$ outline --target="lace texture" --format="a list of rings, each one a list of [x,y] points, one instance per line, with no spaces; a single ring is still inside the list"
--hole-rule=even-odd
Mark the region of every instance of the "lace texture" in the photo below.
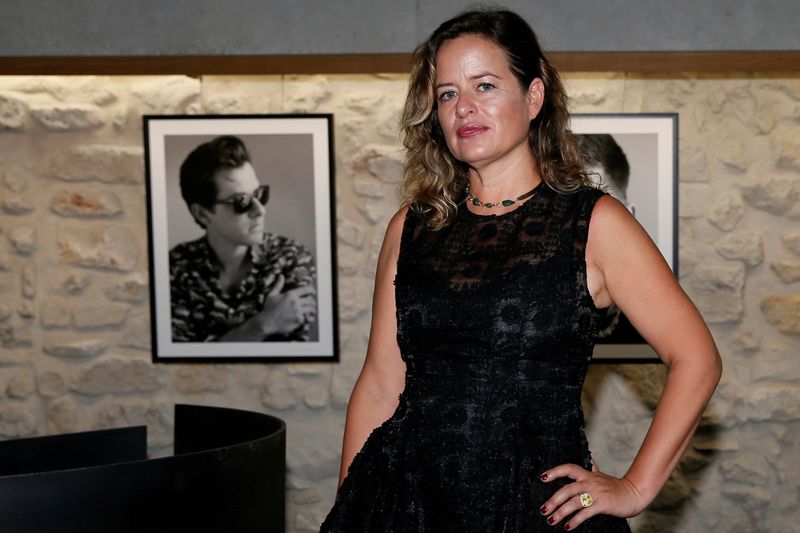
[[[510,213],[493,216],[475,215],[463,204],[455,221],[440,231],[428,231],[421,216],[410,210],[404,224],[396,281],[398,341],[407,369],[405,387],[395,414],[373,431],[354,459],[321,531],[347,533],[526,533],[554,531],[537,510],[566,480],[544,484],[537,476],[546,469],[568,461],[590,469],[590,455],[585,435],[580,396],[599,316],[586,286],[585,247],[591,210],[602,193],[593,188],[562,196],[541,184],[533,197]],[[577,532],[630,532],[626,520],[600,515],[585,522]]]

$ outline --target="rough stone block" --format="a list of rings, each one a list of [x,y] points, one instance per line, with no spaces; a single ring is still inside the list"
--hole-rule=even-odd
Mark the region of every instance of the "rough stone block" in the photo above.
[[[761,334],[756,330],[748,328],[743,328],[735,331],[729,336],[729,341],[732,346],[741,350],[750,351],[757,350],[761,345]]]
[[[143,149],[139,147],[110,145],[83,145],[56,152],[49,160],[49,174],[58,179],[73,182],[96,181],[107,183],[142,184],[144,179],[144,172]]]
[[[48,130],[56,132],[73,131],[95,129],[104,125],[105,121],[101,112],[96,106],[90,104],[70,103],[45,106],[35,106],[30,109],[30,115],[38,122]]]
[[[305,509],[301,512],[296,513],[294,517],[294,529],[299,533],[314,532],[318,531],[320,525],[327,515],[330,510],[329,504],[327,502],[313,506],[309,509]]]
[[[369,311],[373,284],[370,280],[363,278],[347,278],[339,281],[339,308],[341,320],[347,321],[351,321]]]
[[[800,420],[800,386],[796,384],[778,383],[770,383],[766,384],[757,384],[752,386],[748,394],[743,395],[747,402],[748,410],[748,420],[755,421],[790,422]]]
[[[332,90],[327,78],[321,75],[315,76],[295,76],[291,75],[285,77],[284,88],[284,98],[283,105],[286,113],[310,112],[318,109],[319,105],[331,97]]]
[[[155,447],[166,446],[172,444],[172,430],[173,424],[171,407],[163,403],[148,404],[144,403],[137,403],[133,404],[112,404],[104,406],[96,415],[92,425],[93,429],[105,429],[129,426],[146,425],[148,429],[148,447]]]
[[[794,253],[800,256],[800,231],[796,231],[783,236],[783,245],[788,249]]]
[[[226,389],[228,373],[225,367],[213,365],[192,365],[177,368],[172,380],[172,387],[177,391],[186,394],[212,392],[220,393]]]
[[[22,406],[11,405],[0,408],[0,436],[7,438],[15,438],[32,436],[36,430],[36,422],[32,414],[30,413]]]
[[[770,269],[785,283],[791,283],[800,280],[800,262],[784,260],[770,262]]]
[[[361,368],[363,361],[359,362],[355,357],[346,358],[342,357],[342,360],[334,370],[331,379],[331,406],[340,409],[346,408],[350,400],[350,396]]]
[[[43,351],[49,355],[73,359],[79,359],[95,357],[101,354],[107,350],[109,343],[107,339],[76,339],[72,337],[52,337],[46,339],[43,344]]]
[[[326,407],[330,404],[331,374],[331,367],[323,369],[323,375],[313,378],[303,380],[304,404],[313,409],[320,409]]]
[[[385,208],[383,204],[377,201],[373,201],[371,202],[364,202],[357,204],[357,209],[374,225],[379,223],[389,218],[385,212]]]
[[[14,250],[19,254],[24,255],[28,255],[34,252],[37,247],[37,235],[36,228],[32,226],[19,226],[11,229],[8,233],[9,242]]]
[[[750,362],[750,382],[765,381],[800,382],[800,366],[797,361],[798,357],[797,347],[784,337],[767,343]]]
[[[10,318],[12,311],[10,307],[6,304],[4,303],[0,303],[0,322],[2,322]]]
[[[358,195],[370,198],[383,198],[385,195],[384,184],[381,182],[373,178],[355,178],[353,182],[353,189]]]
[[[281,103],[282,83],[281,76],[273,75],[265,76],[204,76],[202,80],[202,104],[208,114],[236,114],[269,113],[283,112]]]
[[[781,333],[788,334],[800,334],[800,294],[792,294],[790,295],[774,295],[768,296],[761,301],[761,309],[769,323],[774,325]]]
[[[359,251],[344,245],[339,245],[337,248],[337,268],[340,277],[356,275],[363,260]]]
[[[143,274],[138,274],[126,279],[120,281],[108,288],[105,292],[109,299],[121,302],[141,302],[148,298],[148,283]]]
[[[343,100],[343,105],[347,110],[351,111],[360,116],[367,116],[372,115],[378,110],[382,108],[385,104],[383,94],[375,93],[367,84],[367,89],[362,91],[356,90],[348,93]]]
[[[715,226],[724,231],[730,231],[737,225],[744,215],[744,206],[741,197],[738,193],[728,193],[721,196],[712,204],[708,219]]]
[[[8,272],[12,267],[12,261],[8,254],[0,250],[0,272]],[[3,232],[0,230],[0,234]]]
[[[305,505],[321,502],[321,496],[318,488],[314,487],[310,487],[302,489],[289,490],[289,498],[292,503],[296,505]]]
[[[710,190],[708,185],[700,183],[686,183],[681,185],[679,199],[679,216],[682,218],[699,218],[707,215],[708,210]]]
[[[77,431],[79,426],[79,416],[78,411],[74,403],[69,398],[59,398],[49,403],[47,414],[48,424],[48,433],[71,433]]]
[[[48,328],[69,327],[72,322],[72,313],[66,303],[56,300],[46,300],[41,303],[40,310],[40,319],[43,327]]]
[[[800,171],[800,141],[795,127],[790,130],[784,130],[779,133],[776,132],[776,146],[778,150],[778,158],[776,163],[777,167],[796,171]]]
[[[774,104],[762,104],[753,118],[754,122],[760,133],[764,134],[768,134],[773,131],[779,120],[779,111]]]
[[[716,266],[698,266],[694,271],[687,284],[690,293],[706,321],[713,323],[733,322],[741,319],[744,310],[743,293],[745,274],[743,265],[738,267]]]
[[[186,76],[161,76],[154,79],[146,79],[133,85],[131,92],[140,102],[145,111],[156,114],[180,114],[188,111],[191,106],[199,103],[201,92],[201,83],[199,79]]]
[[[35,309],[33,302],[29,301],[22,301],[17,308],[17,314],[22,318],[27,319],[31,319],[36,316]]]
[[[746,200],[755,207],[777,215],[800,216],[800,178],[794,178],[783,176],[767,176],[750,180],[740,187]]]
[[[337,235],[338,239],[354,248],[359,249],[363,246],[365,238],[365,232],[362,226],[359,225],[350,220],[342,220],[337,225]]]
[[[142,315],[131,316],[127,323],[119,344],[122,347],[145,351],[151,351],[151,332],[149,318]]]
[[[688,182],[709,182],[709,175],[707,158],[702,148],[698,146],[690,144],[685,144],[680,146],[680,168],[681,166],[680,180]]]
[[[60,249],[60,263],[87,267],[104,268],[122,271],[131,271],[137,266],[139,252],[137,240],[131,231],[125,228],[111,227],[104,230],[87,229],[63,230],[58,237],[58,245]]]
[[[10,349],[27,348],[32,346],[33,342],[33,335],[30,326],[23,324],[4,324],[0,329],[0,345],[4,348]]]
[[[21,281],[22,295],[28,299],[32,299],[35,297],[37,290],[37,280],[36,269],[31,265],[23,267],[21,274]]]
[[[733,233],[726,236],[717,244],[716,251],[723,257],[727,259],[738,259],[743,261],[749,266],[755,266],[761,263],[764,258],[764,251],[762,238],[759,233],[751,232]]]
[[[71,390],[83,394],[95,396],[105,394],[126,394],[138,392],[146,393],[153,392],[161,388],[162,384],[157,369],[148,361],[114,358],[98,362],[81,372],[71,385]]]
[[[33,373],[29,370],[21,370],[13,373],[9,378],[6,384],[6,393],[9,398],[22,399],[26,398],[33,394],[35,390],[34,378]]]
[[[91,192],[83,193],[62,191],[53,198],[50,205],[51,209],[55,212],[63,216],[70,217],[108,217],[120,214],[123,210],[122,204],[119,198],[115,193],[106,191],[100,192]]]
[[[53,371],[46,371],[38,375],[37,379],[38,393],[45,398],[52,398],[64,395],[66,392],[66,383],[64,378],[60,373]]]
[[[732,137],[722,140],[718,146],[717,157],[719,161],[729,169],[738,172],[743,172],[750,168],[754,159],[747,145],[743,140],[736,137]]]
[[[73,323],[76,328],[83,329],[116,326],[121,325],[127,317],[129,306],[121,304],[94,304],[90,305],[86,305],[75,308],[73,312]]]
[[[23,129],[25,125],[25,120],[28,113],[28,107],[23,100],[9,93],[0,93],[0,131],[4,130],[19,131]]]
[[[63,289],[69,294],[76,295],[82,293],[87,288],[91,281],[90,276],[84,272],[74,272],[67,275],[62,282]]]
[[[299,404],[301,397],[300,391],[296,390],[293,381],[289,378],[287,370],[281,367],[271,368],[265,380],[261,390],[261,401],[265,406],[273,409],[284,410]]]
[[[4,198],[0,207],[4,213],[15,215],[22,215],[30,213],[36,208],[29,200],[21,197],[10,197],[8,198]]]
[[[15,193],[22,193],[27,187],[29,179],[28,173],[24,168],[11,165],[2,165],[5,167],[0,170],[0,180],[6,188]]]
[[[340,462],[340,437],[333,432],[307,430],[305,437],[301,442],[289,443],[293,452],[287,455],[287,467],[296,475],[312,481],[318,481],[337,475]]]
[[[388,145],[369,145],[358,155],[356,161],[361,160],[368,170],[372,174],[383,182],[393,184],[398,183],[402,180],[404,172],[403,157],[404,159],[403,151],[400,146]]]

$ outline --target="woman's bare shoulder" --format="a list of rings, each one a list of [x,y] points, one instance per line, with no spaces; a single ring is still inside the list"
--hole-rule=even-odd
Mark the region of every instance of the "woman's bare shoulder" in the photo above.
[[[384,241],[384,248],[389,247],[386,245],[395,246],[399,246],[405,221],[409,210],[409,206],[405,205],[398,210],[391,218],[388,224]]]

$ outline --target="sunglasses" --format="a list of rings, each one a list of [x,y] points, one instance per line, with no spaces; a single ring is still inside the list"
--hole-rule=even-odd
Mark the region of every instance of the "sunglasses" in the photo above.
[[[236,195],[230,198],[215,202],[215,204],[225,204],[230,205],[235,214],[244,214],[251,210],[254,201],[258,201],[263,206],[267,205],[269,198],[269,185],[262,185],[256,189],[253,193]]]

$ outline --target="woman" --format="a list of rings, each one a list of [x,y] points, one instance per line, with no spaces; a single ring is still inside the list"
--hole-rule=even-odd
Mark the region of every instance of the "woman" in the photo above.
[[[245,145],[237,136],[221,136],[197,146],[182,163],[180,171],[181,193],[194,220],[205,232],[203,237],[175,246],[169,253],[172,337],[173,342],[246,342],[307,340],[316,313],[315,270],[311,254],[300,244],[289,238],[264,231],[264,217],[269,196],[269,187],[260,183]]]
[[[404,188],[410,204],[391,219],[378,263],[369,349],[348,408],[338,499],[322,527],[322,532],[549,532],[553,525],[593,532],[630,531],[624,518],[638,514],[652,501],[678,462],[721,374],[720,360],[708,330],[647,235],[618,201],[589,186],[575,140],[567,129],[566,96],[557,74],[542,54],[532,30],[519,16],[506,11],[473,11],[445,22],[417,49],[402,121],[407,160]],[[583,429],[580,393],[601,309],[615,302],[669,366],[669,377],[649,432],[633,464],[621,479],[594,470]]]

